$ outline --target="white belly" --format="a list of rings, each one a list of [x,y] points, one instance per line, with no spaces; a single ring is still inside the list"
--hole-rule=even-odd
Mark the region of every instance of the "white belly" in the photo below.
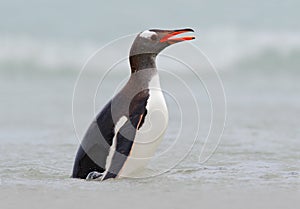
[[[131,151],[124,165],[119,173],[118,177],[139,177],[138,173],[144,168],[149,161],[153,157],[158,146],[162,140],[168,124],[168,112],[164,97],[161,91],[158,81],[158,75],[157,78],[153,78],[151,82],[150,92],[150,96],[148,100],[146,108],[147,112],[144,122],[140,129],[137,131]]]

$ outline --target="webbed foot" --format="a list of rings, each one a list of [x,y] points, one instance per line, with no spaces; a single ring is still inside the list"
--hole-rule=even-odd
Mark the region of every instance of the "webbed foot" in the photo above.
[[[103,173],[97,172],[98,171],[95,171],[91,172],[87,175],[86,180],[99,180],[100,181],[102,179]]]

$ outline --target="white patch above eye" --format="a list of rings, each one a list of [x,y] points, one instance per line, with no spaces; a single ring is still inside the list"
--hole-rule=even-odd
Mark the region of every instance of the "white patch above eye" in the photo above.
[[[156,33],[152,31],[147,30],[143,32],[140,34],[140,37],[146,38],[150,39],[152,35],[156,35]]]

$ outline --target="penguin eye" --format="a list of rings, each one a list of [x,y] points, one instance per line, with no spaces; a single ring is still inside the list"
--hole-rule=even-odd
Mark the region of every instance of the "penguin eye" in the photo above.
[[[151,39],[152,40],[154,41],[157,40],[157,36],[158,35],[154,34],[150,37]]]

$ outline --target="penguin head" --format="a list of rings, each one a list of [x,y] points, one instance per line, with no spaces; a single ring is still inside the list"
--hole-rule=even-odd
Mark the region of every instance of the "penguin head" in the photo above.
[[[188,40],[192,40],[195,38],[194,36],[176,37],[177,35],[188,32],[194,32],[194,30],[192,29],[187,28],[185,29],[169,30],[153,29],[147,30],[142,32],[138,34],[133,43],[130,52],[130,56],[132,56],[142,54],[151,54],[155,56],[161,52],[162,50],[171,45],[177,43]]]

